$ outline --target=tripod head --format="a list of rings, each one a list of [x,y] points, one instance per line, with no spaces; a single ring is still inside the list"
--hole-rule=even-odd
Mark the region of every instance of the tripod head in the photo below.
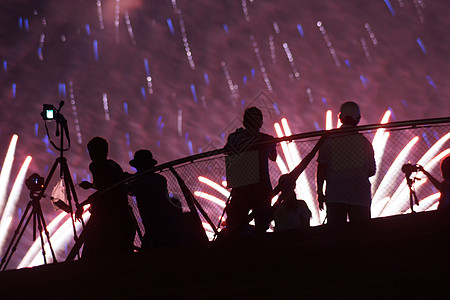
[[[401,169],[404,174],[407,181],[408,186],[410,187],[414,184],[415,180],[419,180],[421,179],[414,177],[416,176],[411,177],[412,173],[416,173],[420,171],[419,167],[420,166],[416,164],[412,164],[408,163],[409,164],[404,164]]]
[[[410,177],[412,173],[419,172],[419,165],[415,164],[413,164],[407,163],[409,164],[404,164],[401,169],[404,174],[405,172],[405,176],[407,177]]]
[[[411,211],[414,212],[413,205],[419,205],[419,202],[414,188],[414,184],[415,180],[419,180],[421,179],[414,177],[416,176],[411,176],[413,172],[414,173],[419,172],[419,165],[415,164],[413,164],[407,163],[409,164],[404,164],[401,169],[402,171],[405,175],[406,181],[409,188],[410,194],[410,201]]]
[[[51,104],[43,104],[43,110],[41,113],[42,118],[47,121],[56,120],[58,121],[61,117],[62,116],[63,117],[60,111],[64,104],[64,101],[60,101],[59,107],[57,108]]]
[[[25,184],[30,191],[30,197],[33,199],[39,199],[40,195],[39,193],[43,190],[44,186],[44,178],[39,175],[40,174],[34,173],[28,177],[25,181]]]
[[[60,111],[64,104],[64,101],[60,101],[59,107],[57,108],[51,104],[43,104],[43,110],[40,114],[45,122],[46,132],[47,130],[47,135],[52,146],[60,152],[60,156],[62,156],[62,152],[66,151],[70,149],[70,140],[68,128],[67,121],[64,116]],[[58,138],[60,135],[60,144],[58,147],[51,139],[48,130],[47,123],[54,120],[56,121],[56,130],[55,134]],[[68,142],[68,147],[64,149],[63,143],[64,145],[64,133]]]

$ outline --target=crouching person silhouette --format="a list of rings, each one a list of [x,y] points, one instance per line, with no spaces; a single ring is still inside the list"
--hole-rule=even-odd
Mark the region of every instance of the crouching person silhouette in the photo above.
[[[304,200],[297,200],[296,194],[294,189],[291,190],[284,193],[286,193],[284,200],[275,210],[273,214],[273,218],[275,222],[274,230],[277,231],[292,229],[305,228],[310,228],[310,221],[312,214]]]

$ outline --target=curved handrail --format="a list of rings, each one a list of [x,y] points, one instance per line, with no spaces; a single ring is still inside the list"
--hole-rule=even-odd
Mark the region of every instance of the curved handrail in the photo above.
[[[382,124],[372,124],[353,127],[349,128],[339,129],[323,130],[297,134],[278,138],[260,143],[262,144],[279,143],[285,141],[290,141],[314,137],[319,137],[337,132],[342,133],[348,133],[358,131],[365,131],[383,128],[388,129],[394,129],[417,128],[421,126],[450,123],[450,117],[444,118],[437,118],[413,120],[393,122]],[[186,163],[191,163],[198,160],[222,154],[224,154],[224,148],[214,150],[189,156],[161,164],[138,174],[135,174],[101,191],[96,192],[90,196],[94,197],[102,195],[128,183],[130,183],[142,176],[149,173],[158,172],[171,167],[180,166]],[[83,203],[79,204],[83,206]]]

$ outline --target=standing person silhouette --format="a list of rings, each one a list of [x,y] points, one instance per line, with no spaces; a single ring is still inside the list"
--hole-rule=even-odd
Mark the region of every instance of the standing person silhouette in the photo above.
[[[271,204],[272,189],[269,175],[268,160],[275,161],[277,156],[276,147],[275,143],[263,143],[274,139],[274,137],[260,132],[263,122],[263,116],[261,110],[256,107],[250,107],[245,110],[243,120],[243,124],[244,128],[239,128],[228,136],[227,143],[224,148],[226,154],[228,154],[227,161],[227,178],[228,186],[232,187],[230,203],[226,209],[227,214],[226,225],[224,236],[229,237],[235,237],[248,234],[249,223],[249,211],[252,210],[252,215],[255,221],[255,233],[262,233],[266,231],[269,225],[266,219],[266,215]]]
[[[343,132],[330,135],[319,149],[318,159],[317,180],[317,188],[319,207],[322,211],[325,201],[327,210],[327,223],[331,225],[342,224],[347,222],[347,215],[350,222],[365,222],[370,220],[371,216],[371,186],[369,178],[375,174],[376,168],[373,148],[371,144],[362,134],[355,132],[344,132],[348,128],[356,127],[360,120],[361,116],[359,106],[354,102],[346,102],[341,105],[339,118],[343,125],[339,130]],[[323,193],[323,187],[325,181],[326,183],[326,194]]]
[[[135,233],[135,228],[128,204],[128,197],[124,188],[120,188],[98,196],[91,196],[81,205],[91,204],[91,217],[89,221],[89,229],[86,235],[82,257],[87,258],[95,257],[95,258],[109,254],[128,252],[132,253]],[[109,145],[106,140],[100,137],[93,137],[87,145],[89,155],[92,161],[89,166],[93,179],[93,183],[86,181],[81,182],[80,186],[84,189],[94,188],[99,192],[103,191],[115,184],[124,179],[124,173],[119,165],[114,161],[107,158]],[[79,218],[83,211],[83,207],[81,206],[77,210],[76,214]]]
[[[167,181],[165,177],[159,174],[152,172],[148,172],[138,177],[128,185],[129,192],[136,197],[137,204],[144,227],[145,232],[143,237],[141,249],[143,249],[175,245],[180,243],[180,238],[179,231],[174,204],[170,203],[167,186]],[[151,151],[144,149],[136,151],[133,159],[128,163],[137,169],[137,174],[140,174],[156,166],[157,162],[153,157]]]

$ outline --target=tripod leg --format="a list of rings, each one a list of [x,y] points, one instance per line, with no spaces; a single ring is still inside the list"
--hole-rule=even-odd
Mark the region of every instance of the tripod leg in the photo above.
[[[34,205],[33,208],[31,215],[32,214],[33,221],[33,225],[32,229],[33,235],[32,234],[33,240],[36,240],[36,232],[37,224],[37,220],[36,216],[34,212]]]
[[[72,211],[72,205],[71,201],[73,195],[73,200],[75,201],[75,205],[77,208],[79,204],[78,199],[73,182],[66,159],[62,157],[61,160],[61,168],[64,179],[66,191],[67,198],[69,202],[69,205]],[[78,237],[75,224],[75,220],[72,212],[71,211],[70,215],[72,222],[73,231],[74,235],[74,239],[75,243],[77,242],[78,238]],[[84,221],[82,220],[81,220],[83,228],[85,227]],[[79,251],[77,255],[80,259],[80,255]]]
[[[44,197],[45,192],[56,169],[58,165],[59,161],[59,159],[57,159],[54,163],[48,175],[46,181],[45,179],[44,185],[42,189],[39,193],[37,197],[38,198],[40,199]]]
[[[53,249],[50,239],[50,237],[45,221],[40,204],[38,203],[37,207],[36,208],[36,214],[38,219],[38,223],[40,234],[41,240],[42,250],[44,257],[44,261],[46,264],[46,258],[44,246],[44,242],[42,234],[42,230],[45,233],[48,243],[52,256],[53,260],[53,262],[57,262],[56,256]]]
[[[66,159],[62,159],[61,163],[61,167],[63,170],[64,177],[66,185],[66,190],[67,188],[68,192],[71,192],[76,205],[78,205],[79,204],[78,199],[73,182]]]
[[[27,215],[33,203],[32,201],[29,201],[26,208],[24,213],[20,221],[12,239],[2,259],[0,266],[1,270],[4,271],[17,248],[17,246],[33,214],[31,213],[30,213],[27,218]],[[22,226],[24,221],[25,221],[25,223],[23,227]]]
[[[38,218],[38,227],[41,244],[41,248],[44,262],[44,264],[47,264],[46,254],[45,250],[45,246],[44,239],[42,233],[42,225]],[[37,217],[37,214],[34,216]]]

